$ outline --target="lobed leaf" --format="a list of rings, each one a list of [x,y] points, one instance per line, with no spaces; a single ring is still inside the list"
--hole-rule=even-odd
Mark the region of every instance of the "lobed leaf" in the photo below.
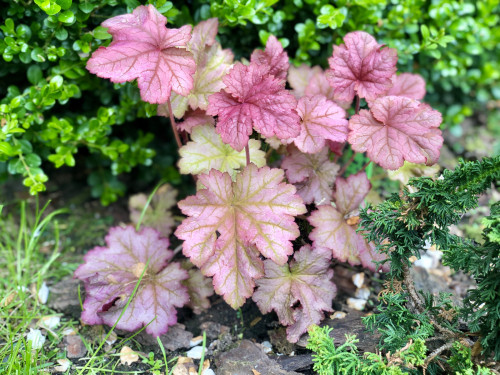
[[[305,96],[299,99],[296,111],[301,118],[301,130],[299,136],[293,139],[294,144],[303,152],[308,153],[316,153],[321,151],[324,147],[327,140],[344,143],[347,139],[348,127],[348,122],[346,118],[346,112],[334,102],[329,100],[324,95],[316,95],[311,97]]]
[[[264,51],[256,49],[251,56],[251,63],[264,66],[268,68],[268,73],[279,79],[286,80],[288,70],[290,65],[288,56],[281,44],[274,35],[270,35],[267,41],[265,50]]]
[[[332,196],[332,187],[340,167],[336,164],[330,161],[328,155],[328,148],[323,148],[318,154],[305,154],[294,148],[292,148],[289,156],[285,157],[281,165],[286,172],[287,179],[297,187],[297,192],[302,198],[306,204],[313,203],[317,205],[330,203]]]
[[[288,256],[294,252],[291,241],[299,235],[298,227],[294,221],[294,216],[305,213],[306,209],[300,197],[295,194],[296,190],[293,186],[282,182],[284,175],[283,169],[259,168],[251,163],[237,175],[234,183],[229,174],[212,169],[209,174],[199,175],[199,181],[207,188],[199,190],[195,196],[190,196],[178,204],[183,213],[189,216],[177,229],[175,235],[183,241],[183,253],[208,276],[213,276],[214,289],[234,308],[241,306],[247,298],[251,296],[255,285],[254,280],[263,276],[263,265],[260,254],[280,264],[286,263]]]
[[[360,172],[350,176],[346,179],[342,178],[336,178],[335,203],[335,207],[331,205],[321,205],[311,215],[308,220],[314,228],[311,232],[309,236],[315,247],[323,247],[331,250],[334,258],[344,262],[348,262],[353,265],[363,264],[364,267],[375,270],[375,265],[372,261],[380,261],[384,257],[376,252],[373,245],[368,243],[361,234],[356,232],[359,222],[358,209],[371,187],[370,183],[364,172]]]
[[[107,47],[101,47],[95,51],[87,63],[87,69],[102,78],[109,78],[112,82],[119,83],[130,81],[137,79],[142,99],[151,103],[164,103],[170,98],[171,90],[181,95],[187,95],[193,87],[193,75],[197,68],[192,54],[186,48],[191,36],[191,26],[187,25],[177,29],[166,29],[167,19],[157,11],[153,5],[137,7],[132,13],[118,16],[109,19],[102,23],[113,37],[112,43]]]
[[[394,170],[400,168],[406,160],[413,163],[423,163],[431,165],[437,162],[443,141],[439,127],[442,121],[441,114],[426,104],[421,103],[416,100],[399,96],[387,96],[375,100],[370,110],[361,110],[359,114],[352,116],[349,122],[349,130],[348,141],[356,152],[367,152],[369,158],[384,168]]]
[[[265,274],[264,278],[257,280],[257,289],[254,294],[253,299],[257,304],[262,313],[267,313],[272,310],[276,311],[281,324],[289,326],[287,330],[287,339],[292,342],[297,342],[301,335],[306,332],[309,326],[313,324],[319,324],[324,317],[324,311],[333,311],[331,305],[336,293],[336,286],[331,280],[333,276],[333,271],[329,269],[330,252],[326,249],[318,248],[313,249],[307,244],[294,254],[294,258],[289,264],[279,265],[270,260],[264,261]]]
[[[75,270],[74,277],[84,281],[86,295],[81,320],[87,324],[106,324],[111,326],[116,323],[142,273],[143,278],[131,302],[116,327],[128,331],[134,331],[147,324],[146,331],[155,337],[167,332],[169,326],[177,322],[176,307],[181,307],[189,301],[187,290],[181,282],[188,278],[188,273],[176,263],[168,263],[174,253],[168,249],[169,243],[168,239],[160,237],[160,233],[151,228],[145,228],[138,232],[131,226],[125,228],[119,227],[111,228],[106,238],[106,247],[96,247],[85,255],[83,264]]]
[[[294,97],[284,89],[283,81],[268,74],[268,67],[251,63],[248,67],[240,63],[236,63],[229,73],[223,78],[226,88],[222,91],[209,96],[209,105],[207,113],[214,116],[218,115],[217,131],[221,136],[223,141],[239,152],[247,145],[253,127],[265,137],[271,137],[275,135],[282,140],[298,136],[300,131],[299,117],[295,111],[297,103]]]
[[[421,100],[425,97],[426,91],[426,85],[425,81],[421,76],[417,74],[407,73],[403,73],[398,75],[394,75],[392,78],[393,86],[387,91],[386,96],[402,96],[407,97],[412,99]]]
[[[397,55],[396,50],[379,45],[371,35],[365,32],[359,31],[347,33],[343,40],[345,44],[333,47],[333,55],[329,60],[329,64],[331,69],[327,70],[327,78],[334,90],[335,99],[348,102],[352,101],[355,95],[368,100],[372,100],[384,93],[392,86],[391,78],[396,71]]]
[[[181,157],[179,161],[180,174],[197,174],[209,172],[212,168],[223,172],[227,172],[234,178],[237,169],[246,165],[246,155],[244,150],[239,152],[235,150],[229,145],[223,143],[221,137],[216,132],[214,127],[210,125],[197,126],[192,130],[191,137],[192,141],[180,148],[179,153]],[[266,165],[265,153],[260,150],[261,141],[250,139],[249,143],[250,161],[259,167]]]
[[[203,111],[199,109],[193,111],[188,111],[184,117],[184,121],[176,123],[179,129],[188,133],[191,133],[193,129],[197,126],[206,126],[208,125],[213,127],[215,125],[215,121],[213,117],[208,115]]]

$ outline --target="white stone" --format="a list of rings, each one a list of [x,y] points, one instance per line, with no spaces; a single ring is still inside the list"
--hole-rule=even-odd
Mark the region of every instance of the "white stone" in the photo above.
[[[263,341],[261,344],[265,353],[267,354],[271,352],[272,352],[272,344],[268,341]]]
[[[352,280],[354,284],[357,288],[361,288],[364,284],[364,279],[365,275],[362,271],[361,273],[358,273],[352,276]]]
[[[209,369],[206,369],[202,371],[202,375],[216,375],[214,371],[212,369],[208,368]]]
[[[203,351],[206,349],[201,346],[195,346],[186,353],[186,356],[193,359],[201,359]]]
[[[49,294],[49,289],[46,284],[47,283],[43,282],[38,292],[38,299],[41,304],[46,304]]]
[[[330,315],[330,319],[344,319],[346,317],[346,313],[341,311],[335,311],[334,313]]]
[[[363,288],[358,288],[355,293],[355,297],[359,299],[368,300],[368,299],[370,295],[370,290],[366,287],[361,287]]]
[[[428,270],[432,268],[433,268],[434,261],[433,258],[426,254],[423,254],[421,258],[416,260],[414,263],[414,265],[421,267]]]
[[[59,326],[60,322],[60,317],[58,316],[44,316],[39,320],[38,324],[43,328],[47,329],[52,330]]]
[[[41,349],[46,339],[39,329],[31,329],[30,327],[30,331],[27,335],[27,341],[31,341],[31,347],[34,351],[35,350]]]
[[[194,347],[197,346],[202,343],[203,339],[203,337],[202,336],[198,336],[193,338],[190,340],[190,347]]]
[[[347,301],[347,305],[351,308],[360,311],[362,311],[365,307],[367,301],[363,299],[353,298],[348,298]]]

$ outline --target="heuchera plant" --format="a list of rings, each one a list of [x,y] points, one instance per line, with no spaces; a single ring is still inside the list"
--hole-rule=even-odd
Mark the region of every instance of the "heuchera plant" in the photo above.
[[[212,19],[178,29],[166,29],[166,19],[152,5],[138,7],[132,14],[113,17],[102,24],[114,38],[111,44],[96,51],[86,66],[91,72],[116,82],[137,80],[143,100],[159,104],[158,114],[169,117],[179,148],[181,173],[196,175],[198,193],[180,201],[177,206],[187,216],[174,232],[182,243],[183,254],[207,277],[211,277],[214,289],[235,309],[252,296],[263,313],[275,310],[282,324],[288,326],[288,339],[294,342],[313,324],[319,323],[325,311],[330,311],[336,291],[330,267],[332,260],[363,266],[373,271],[384,269],[380,264],[385,258],[358,232],[359,220],[358,212],[371,188],[365,169],[372,162],[391,170],[398,170],[405,161],[430,165],[437,161],[443,140],[439,128],[442,115],[420,101],[425,96],[425,83],[420,76],[408,73],[396,74],[397,52],[380,44],[369,34],[359,31],[346,34],[343,44],[334,47],[327,72],[318,67],[290,67],[288,56],[275,36],[269,36],[265,50],[255,50],[247,63],[233,62],[233,55],[216,41],[218,22]],[[198,312],[208,306],[207,280],[189,264],[183,270],[175,263],[166,264],[172,256],[167,239],[161,239],[153,229],[136,230],[112,228],[107,239],[108,247],[90,251],[74,276],[84,280],[87,292],[83,316],[85,322],[92,324],[113,324],[143,271],[143,278],[129,307],[119,323],[119,328],[133,330],[155,318],[146,331],[158,335],[176,321],[175,308],[189,302],[187,286],[191,288],[191,306]],[[354,174],[345,174],[356,153],[365,153],[366,164]],[[270,153],[275,161],[272,168],[266,165]],[[311,224],[298,226],[295,220],[307,221]],[[346,149],[353,157],[342,157]]]

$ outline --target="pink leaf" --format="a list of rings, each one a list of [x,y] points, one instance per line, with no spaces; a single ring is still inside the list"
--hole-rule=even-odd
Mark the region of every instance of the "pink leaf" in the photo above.
[[[308,204],[313,202],[317,205],[330,203],[332,195],[332,187],[340,167],[336,164],[329,161],[327,148],[323,148],[318,154],[304,154],[293,147],[289,156],[284,159],[281,166],[286,172],[287,179],[297,187],[297,193],[303,198],[304,203]]]
[[[295,343],[311,324],[319,324],[324,317],[324,311],[332,311],[331,303],[336,293],[336,286],[331,280],[333,273],[329,268],[330,253],[327,249],[317,248],[313,250],[307,244],[294,254],[294,259],[291,263],[280,266],[270,260],[264,261],[265,273],[264,278],[257,280],[257,289],[253,297],[262,313],[267,313],[275,309],[281,323],[288,326],[287,331],[287,339]]]
[[[328,140],[327,139],[327,144],[331,151],[338,156],[342,156],[343,150],[344,149],[345,143],[336,142]]]
[[[352,101],[355,95],[372,100],[389,89],[392,85],[391,78],[396,71],[397,54],[396,50],[379,45],[373,37],[366,32],[358,31],[347,33],[344,39],[344,43],[339,46],[334,46],[333,55],[329,60],[330,69],[326,73],[331,86],[334,88],[335,99],[343,101]]]
[[[416,74],[407,73],[403,73],[399,75],[395,75],[392,77],[393,85],[386,94],[386,96],[402,96],[407,97],[412,99],[421,100],[425,97],[426,91],[426,86],[425,81],[420,75]]]
[[[318,73],[323,74],[322,69],[318,66],[310,67],[304,64],[297,68],[291,65],[288,71],[288,82],[294,91],[294,94],[297,99],[301,97],[305,94],[306,88],[309,84],[312,78]],[[321,92],[315,92],[313,95]]]
[[[294,97],[283,88],[283,81],[268,74],[268,67],[251,63],[248,67],[238,62],[223,79],[226,86],[224,90],[209,97],[209,105],[207,113],[219,117],[216,127],[217,131],[221,136],[223,141],[239,152],[246,146],[253,127],[265,137],[270,137],[275,135],[281,139],[297,137],[300,131],[299,117],[295,111],[297,103]]]
[[[352,175],[346,179],[337,177],[336,184],[335,199],[336,207],[329,205],[322,205],[309,216],[309,221],[314,228],[310,234],[310,238],[316,247],[324,247],[332,250],[334,258],[344,262],[348,262],[353,265],[359,264],[363,258],[363,265],[368,268],[374,270],[375,266],[371,261],[374,258],[380,261],[380,258],[373,248],[373,244],[368,244],[362,235],[356,232],[359,223],[358,210],[359,206],[363,201],[370,189],[371,185],[364,172],[359,172],[358,174]]]
[[[275,36],[270,35],[267,41],[265,50],[255,50],[251,56],[251,62],[260,65],[265,66],[269,69],[268,73],[279,79],[286,80],[287,72],[289,68],[289,59],[281,44]]]
[[[183,213],[189,216],[177,229],[175,233],[177,237],[183,240],[183,253],[208,276],[214,276],[214,289],[234,308],[241,306],[252,293],[255,279],[263,276],[263,267],[260,255],[271,259],[280,264],[284,264],[293,252],[291,241],[299,235],[299,231],[293,217],[306,212],[305,207],[293,186],[282,182],[284,173],[281,169],[259,168],[250,163],[232,182],[230,175],[212,169],[209,174],[199,175],[199,181],[207,188],[198,191],[197,195],[186,198],[178,204]]]
[[[358,152],[366,152],[370,158],[384,168],[394,170],[402,166],[405,160],[415,163],[423,163],[430,165],[437,162],[443,141],[439,127],[442,121],[441,114],[426,104],[421,103],[416,100],[397,96],[387,96],[375,100],[370,110],[361,110],[359,115],[353,115],[349,121],[349,131],[348,140],[354,150]]]
[[[298,137],[294,138],[294,143],[302,152],[311,153],[316,153],[323,149],[327,140],[339,142],[345,142],[347,138],[347,128],[348,122],[346,119],[346,112],[335,103],[329,100],[324,95],[316,95],[312,97],[305,96],[300,99],[297,106],[297,112],[301,118],[301,131]]]
[[[191,133],[193,128],[197,126],[208,125],[215,126],[215,119],[211,116],[207,115],[203,110],[198,109],[194,111],[189,111],[185,116],[184,121],[177,123],[179,130],[182,130],[188,133]]]
[[[150,228],[145,228],[138,232],[131,225],[125,228],[117,227],[111,228],[106,239],[106,247],[96,247],[84,256],[85,263],[79,266],[73,276],[85,282],[86,298],[83,306],[82,321],[88,324],[106,324],[111,326],[116,322],[132,293],[142,273],[143,278],[131,302],[116,327],[128,331],[134,331],[147,324],[146,332],[158,336],[166,332],[170,326],[177,322],[176,307],[181,307],[189,301],[187,290],[181,283],[188,278],[188,273],[176,263],[167,264],[174,254],[168,249],[169,241],[165,238],[161,238],[159,232]]]
[[[196,65],[191,53],[185,48],[190,38],[191,26],[187,25],[177,29],[166,29],[167,19],[158,12],[153,5],[137,7],[132,14],[127,14],[114,17],[102,23],[113,37],[113,42],[107,47],[101,47],[95,51],[87,63],[87,70],[103,78],[109,78],[113,82],[125,82],[137,79],[142,99],[151,103],[164,103],[170,98],[171,90],[186,96],[193,87],[193,75],[196,69]]]

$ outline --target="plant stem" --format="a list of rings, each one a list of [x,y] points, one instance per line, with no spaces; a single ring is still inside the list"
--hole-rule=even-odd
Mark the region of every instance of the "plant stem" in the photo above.
[[[352,155],[350,158],[344,165],[338,173],[338,176],[344,175],[343,174],[351,163],[352,163],[355,157],[356,153],[354,151]]]
[[[179,150],[182,146],[182,143],[180,139],[173,113],[171,104],[170,99],[170,97],[167,101],[168,110],[171,124],[172,130]]]
[[[427,358],[423,366],[424,370],[424,374],[425,374],[425,370],[428,366],[432,360],[433,360],[440,354],[444,351],[449,349],[453,346],[454,340],[443,345],[432,352]]]
[[[249,147],[248,143],[245,147],[246,157],[246,161],[247,167],[250,163],[250,154]]]
[[[357,95],[356,94],[355,101],[356,99],[355,108],[355,114],[357,115],[359,113],[360,107],[360,97]]]

